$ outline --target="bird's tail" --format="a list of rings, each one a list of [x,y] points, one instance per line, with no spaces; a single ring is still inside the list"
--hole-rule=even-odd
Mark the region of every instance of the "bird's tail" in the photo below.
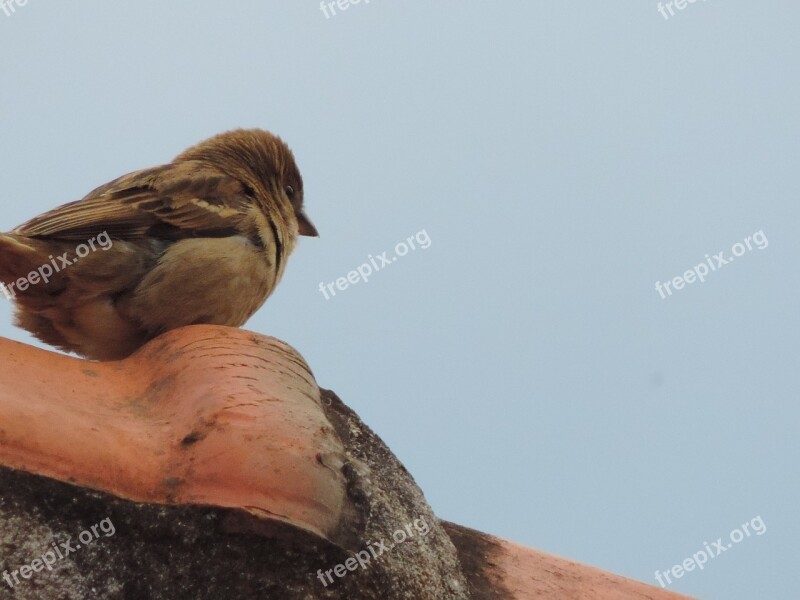
[[[15,299],[27,303],[44,294],[48,295],[54,293],[52,282],[57,273],[47,242],[9,233],[0,233],[0,282],[3,286],[0,291],[10,299]]]

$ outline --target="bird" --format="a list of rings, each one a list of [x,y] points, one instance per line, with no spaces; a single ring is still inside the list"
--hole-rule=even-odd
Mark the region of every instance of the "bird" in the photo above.
[[[261,129],[238,129],[215,135],[185,150],[170,163],[129,173],[96,188],[80,200],[70,202],[35,217],[7,233],[0,233],[0,278],[2,292],[16,304],[15,324],[51,346],[97,361],[121,360],[131,355],[144,344],[169,330],[195,324],[213,324],[240,327],[262,306],[279,282],[299,236],[319,236],[304,209],[303,181],[291,150],[280,137]]]

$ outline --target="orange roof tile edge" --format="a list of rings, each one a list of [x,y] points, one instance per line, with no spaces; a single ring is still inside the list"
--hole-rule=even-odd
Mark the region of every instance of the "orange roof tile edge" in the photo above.
[[[193,326],[166,333],[124,361],[99,363],[73,358],[0,338],[0,465],[106,492],[131,501],[168,504],[196,504],[238,509],[261,518],[285,522],[336,543],[336,534],[346,502],[346,486],[339,468],[344,457],[341,444],[321,408],[319,388],[301,355],[282,342],[229,327]]]
[[[526,547],[486,534],[451,523],[443,523],[455,545],[471,586],[474,600],[692,600],[685,596]]]

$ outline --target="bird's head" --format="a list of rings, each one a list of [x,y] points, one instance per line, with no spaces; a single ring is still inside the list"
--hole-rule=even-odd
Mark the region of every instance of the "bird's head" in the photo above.
[[[296,225],[297,235],[318,236],[318,232],[304,211],[304,197],[302,177],[290,149],[279,137],[261,129],[237,129],[214,136],[188,149],[176,157],[176,161],[194,160],[210,162],[241,182],[245,187],[246,192],[269,214],[270,209],[277,210],[287,224]]]

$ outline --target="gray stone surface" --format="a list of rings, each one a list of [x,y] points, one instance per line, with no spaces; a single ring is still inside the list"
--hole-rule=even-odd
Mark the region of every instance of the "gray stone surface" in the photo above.
[[[324,392],[323,399],[328,416],[344,443],[349,459],[344,468],[357,514],[346,520],[353,549],[359,548],[370,555],[369,565],[334,578],[334,584],[323,585],[317,575],[345,562],[352,553],[288,528],[277,529],[278,538],[242,532],[241,517],[226,511],[200,507],[142,505],[21,472],[0,468],[0,575],[18,570],[48,552],[55,541],[81,547],[54,563],[52,570],[36,572],[12,586],[0,578],[0,600],[169,599],[259,599],[296,600],[324,599],[373,600],[468,600],[467,584],[454,545],[430,509],[411,476],[374,433],[331,392]],[[402,530],[408,539],[398,545],[392,535]],[[92,543],[82,544],[77,536],[87,530],[84,539]],[[378,556],[381,541],[388,549]],[[104,521],[105,530],[96,527]]]

